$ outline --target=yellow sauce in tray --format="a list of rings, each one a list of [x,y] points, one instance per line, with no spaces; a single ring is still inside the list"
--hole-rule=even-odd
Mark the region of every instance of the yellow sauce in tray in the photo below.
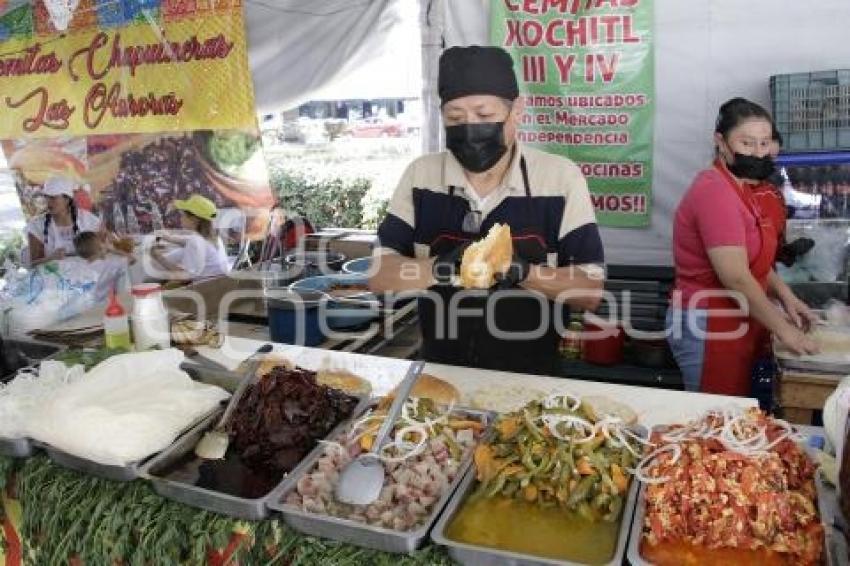
[[[463,504],[448,526],[446,533],[447,538],[458,542],[477,545],[553,559],[572,561],[588,564],[604,564],[611,560],[615,551],[621,519],[614,523],[601,521],[592,522],[572,512],[555,507],[546,508],[522,501],[496,497],[490,499],[470,497]]]

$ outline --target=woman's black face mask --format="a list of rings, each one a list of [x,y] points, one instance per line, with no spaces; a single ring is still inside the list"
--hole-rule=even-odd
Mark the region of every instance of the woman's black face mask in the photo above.
[[[732,174],[739,178],[763,181],[769,178],[776,170],[775,164],[772,158],[768,154],[763,157],[759,157],[752,155],[744,155],[730,150],[732,157],[732,163],[727,162],[727,167]]]
[[[484,172],[491,168],[500,160],[507,150],[504,139],[504,128],[505,122],[490,122],[486,123],[472,123],[455,125],[446,127],[446,145],[464,169],[476,173]]]
[[[750,155],[743,155],[738,153],[734,153],[734,159],[733,163],[728,165],[729,170],[737,177],[742,178],[763,181],[770,177],[775,171],[775,165],[773,160],[770,156],[758,157]]]

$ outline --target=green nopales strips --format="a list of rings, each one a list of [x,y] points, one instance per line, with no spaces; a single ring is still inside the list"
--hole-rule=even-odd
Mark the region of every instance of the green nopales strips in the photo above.
[[[26,564],[40,565],[68,564],[68,557],[77,556],[86,564],[108,564],[118,560],[131,566],[200,565],[210,564],[211,549],[221,551],[230,545],[236,548],[228,564],[259,566],[276,564],[354,566],[369,565],[416,566],[453,564],[444,552],[434,547],[427,547],[411,556],[393,555],[297,534],[278,520],[246,522],[195,509],[163,499],[144,481],[125,483],[113,482],[79,474],[54,465],[44,457],[38,456],[25,461],[0,457],[0,482],[15,478],[15,489],[23,510],[21,530]],[[233,545],[234,533],[244,533]]]

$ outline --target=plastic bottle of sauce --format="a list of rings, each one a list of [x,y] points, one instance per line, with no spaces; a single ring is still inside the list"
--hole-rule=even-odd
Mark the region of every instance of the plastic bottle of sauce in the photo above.
[[[162,300],[162,290],[160,284],[150,283],[133,286],[131,291],[134,299],[132,317],[132,327],[135,344],[138,351],[142,351],[157,347],[163,349],[169,349],[171,342],[169,316]]]
[[[132,346],[130,335],[130,329],[128,316],[126,311],[118,299],[114,287],[110,292],[109,299],[109,303],[105,312],[104,319],[105,346],[109,349],[117,349],[130,350]]]

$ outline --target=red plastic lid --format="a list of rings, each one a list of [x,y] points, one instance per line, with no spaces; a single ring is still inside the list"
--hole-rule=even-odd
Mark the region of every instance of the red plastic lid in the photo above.
[[[109,303],[105,313],[106,317],[117,317],[126,315],[126,311],[118,300],[114,287],[110,292]]]
[[[161,292],[162,289],[160,284],[154,283],[148,283],[146,284],[141,284],[133,286],[131,292],[134,297],[144,297],[152,294]]]

